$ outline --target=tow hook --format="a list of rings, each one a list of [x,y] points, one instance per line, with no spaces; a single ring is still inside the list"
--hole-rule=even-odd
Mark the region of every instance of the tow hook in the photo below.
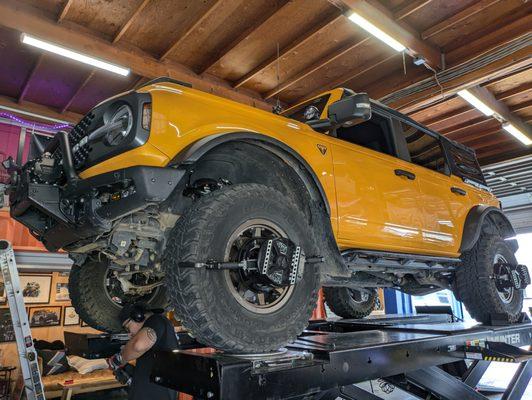
[[[265,239],[258,252],[257,259],[249,259],[240,261],[228,262],[223,262],[214,260],[210,260],[206,262],[180,262],[178,267],[185,268],[201,268],[217,270],[236,270],[240,269],[246,272],[254,272],[265,276],[274,284],[279,286],[294,285],[302,279],[305,265],[310,264],[320,263],[325,260],[320,256],[306,257],[300,246],[285,238]]]
[[[496,286],[498,290],[513,288],[517,290],[524,290],[531,282],[530,275],[527,266],[521,264],[497,263],[494,267],[495,276],[494,277]]]

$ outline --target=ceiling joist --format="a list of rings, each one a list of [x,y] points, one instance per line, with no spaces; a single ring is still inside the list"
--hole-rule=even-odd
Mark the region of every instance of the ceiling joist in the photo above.
[[[118,42],[123,36],[131,26],[132,24],[135,20],[141,13],[151,0],[143,0],[133,13],[122,26],[118,31],[114,37],[112,41],[114,43]]]
[[[457,24],[469,18],[491,6],[499,2],[501,0],[480,0],[480,1],[470,6],[448,18],[445,19],[439,23],[437,23],[421,33],[422,40],[425,40],[443,31],[451,28]]]
[[[393,13],[395,19],[400,20],[412,14],[422,8],[430,4],[430,3],[435,0],[415,0],[398,9]]]
[[[42,63],[44,56],[43,54],[40,54],[37,59],[26,79],[23,85],[20,93],[18,97],[18,103],[22,103],[30,87],[31,83],[31,82],[37,71]]]
[[[233,87],[237,88],[243,85],[266,69],[272,66],[277,60],[287,56],[298,48],[310,42],[312,39],[326,28],[336,23],[345,17],[336,13],[328,17],[323,19],[321,23],[313,27],[307,32],[279,52],[279,58],[276,53],[271,57],[256,67],[236,82]]]
[[[258,21],[257,24],[252,25],[239,34],[237,38],[232,41],[229,45],[224,47],[217,52],[215,56],[206,62],[202,69],[201,73],[205,73],[207,71],[215,65],[240,44],[244,41],[254,32],[271,21],[272,19],[276,18],[277,13],[286,7],[290,5],[290,2],[286,0],[282,0],[282,5],[278,7],[272,7],[261,17],[261,21]]]
[[[65,113],[79,94],[87,85],[93,77],[96,71],[93,68],[93,70],[89,72],[85,78],[77,88],[73,94],[67,102],[61,109],[61,113]]]
[[[58,16],[57,21],[59,23],[63,21],[63,20],[66,16],[69,10],[73,3],[73,0],[65,0],[65,2]]]
[[[181,34],[177,40],[172,43],[164,53],[160,56],[160,60],[166,59],[170,54],[187,40],[192,32],[194,32],[198,27],[202,25],[205,20],[212,14],[221,0],[215,0],[199,18],[197,18],[195,22]]]
[[[340,49],[330,53],[291,78],[281,83],[273,89],[267,92],[264,96],[265,99],[269,99],[300,81],[318,70],[331,63],[337,59],[367,42],[371,38],[367,37],[363,39],[343,47]]]

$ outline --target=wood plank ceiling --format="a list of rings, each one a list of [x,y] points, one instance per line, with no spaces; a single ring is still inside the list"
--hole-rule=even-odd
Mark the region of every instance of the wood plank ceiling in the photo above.
[[[363,91],[451,138],[475,148],[482,165],[531,153],[531,146],[527,147],[503,131],[499,122],[482,114],[455,94],[458,90],[472,86],[483,86],[516,117],[527,123],[532,119],[531,85],[532,3],[524,0],[190,0],[5,0],[0,5],[0,105],[25,109],[64,120],[75,121],[99,101],[157,76],[166,75],[192,83],[194,87],[257,107],[269,108],[278,98],[286,107],[328,89],[340,86]],[[438,83],[432,70],[413,64],[411,57],[396,52],[349,21],[346,16],[350,8],[378,16],[390,30],[408,41],[408,47],[424,55],[437,73]],[[131,68],[133,74],[124,78],[24,46],[19,41],[22,32]]]

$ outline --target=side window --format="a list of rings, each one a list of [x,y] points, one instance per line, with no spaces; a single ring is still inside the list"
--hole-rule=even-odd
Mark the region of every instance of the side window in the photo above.
[[[448,173],[443,149],[440,139],[432,136],[412,125],[401,121],[402,132],[405,137],[411,160],[411,162],[420,166],[442,173],[446,174]]]
[[[485,185],[485,180],[477,160],[475,156],[474,152],[464,150],[449,142],[448,149],[448,153],[450,154],[450,158],[453,165],[453,173],[463,178],[467,178],[472,179]]]
[[[352,125],[340,127],[336,131],[336,137],[339,139],[377,151],[383,153],[395,156],[394,148],[392,140],[390,120],[387,118],[373,112],[371,119],[367,121],[359,120],[352,121]]]

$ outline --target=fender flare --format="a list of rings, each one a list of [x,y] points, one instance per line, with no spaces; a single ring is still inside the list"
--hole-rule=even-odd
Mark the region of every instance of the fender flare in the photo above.
[[[191,165],[195,163],[204,155],[215,148],[225,143],[242,141],[251,143],[259,146],[277,156],[290,166],[299,177],[307,188],[312,199],[317,200],[322,203],[328,216],[330,216],[330,205],[326,194],[321,183],[311,167],[294,149],[279,140],[263,134],[252,132],[227,132],[213,135],[200,139],[189,146],[183,151],[176,155],[168,165],[184,166]],[[315,197],[319,194],[319,198]]]
[[[480,205],[472,208],[468,214],[465,221],[461,244],[459,252],[462,253],[471,250],[478,240],[481,234],[484,221],[489,217],[495,221],[492,221],[502,228],[502,233],[504,238],[510,238],[515,236],[516,234],[509,220],[499,208],[491,206],[484,206]],[[515,253],[518,247],[516,240],[511,240],[510,243]]]

